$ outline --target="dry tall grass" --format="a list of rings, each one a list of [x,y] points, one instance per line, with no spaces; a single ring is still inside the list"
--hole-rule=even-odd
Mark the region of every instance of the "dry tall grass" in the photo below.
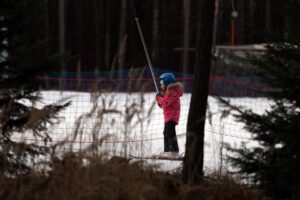
[[[84,153],[67,153],[61,158],[55,157],[51,158],[50,162],[52,169],[49,173],[33,172],[25,177],[8,178],[4,176],[0,177],[0,199],[57,199],[70,199],[74,200],[81,199],[94,199],[115,200],[119,199],[138,200],[148,199],[151,200],[188,199],[235,200],[263,199],[261,195],[256,194],[249,189],[236,183],[227,176],[220,177],[210,176],[205,178],[202,183],[197,186],[193,186],[184,185],[181,181],[179,172],[172,174],[160,171],[154,166],[149,165],[141,161],[135,161],[119,157],[113,157],[108,159],[103,156],[94,155],[90,156]]]

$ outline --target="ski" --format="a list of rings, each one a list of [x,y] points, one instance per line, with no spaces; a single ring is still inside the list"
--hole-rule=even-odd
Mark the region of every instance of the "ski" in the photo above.
[[[174,157],[161,156],[157,155],[149,156],[140,156],[130,155],[131,158],[139,159],[144,160],[148,159],[153,160],[162,160],[177,161],[182,161],[183,159],[183,157],[182,156]]]

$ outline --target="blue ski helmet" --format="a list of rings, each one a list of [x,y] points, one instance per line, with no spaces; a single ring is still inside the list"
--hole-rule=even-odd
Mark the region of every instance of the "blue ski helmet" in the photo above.
[[[162,83],[166,86],[170,84],[171,83],[176,82],[176,79],[174,74],[172,73],[164,73],[160,75],[160,83]]]

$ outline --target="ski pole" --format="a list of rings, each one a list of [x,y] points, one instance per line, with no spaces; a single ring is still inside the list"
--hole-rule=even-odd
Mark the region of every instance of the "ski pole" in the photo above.
[[[157,94],[159,91],[156,81],[155,76],[153,69],[152,64],[148,51],[145,40],[144,39],[143,33],[139,22],[139,18],[137,16],[135,9],[133,0],[131,0],[131,3],[134,15],[135,20],[138,30],[143,46],[148,64],[152,77],[155,87]]]

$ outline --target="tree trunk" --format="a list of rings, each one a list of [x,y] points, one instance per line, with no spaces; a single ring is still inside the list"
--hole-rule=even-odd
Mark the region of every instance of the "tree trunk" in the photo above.
[[[58,15],[59,35],[59,54],[64,54],[65,52],[65,0],[59,0],[58,11]]]
[[[100,66],[100,55],[101,51],[100,44],[101,46],[100,39],[100,14],[99,4],[98,0],[94,0],[94,16],[95,20],[94,21],[95,39],[95,63],[97,70]]]
[[[213,35],[212,46],[212,52],[215,53],[216,51],[217,36],[218,30],[218,26],[219,10],[219,4],[220,0],[215,0],[215,4],[214,17]]]
[[[191,101],[189,111],[187,127],[186,150],[184,159],[182,175],[183,182],[192,185],[196,184],[202,179],[203,175],[204,153],[204,133],[207,103],[211,58],[212,39],[214,15],[214,10],[215,0],[203,0],[199,2],[199,21],[197,33],[197,42],[196,61],[193,80]]]
[[[126,29],[127,23],[126,25],[127,19],[127,0],[122,0],[121,2],[121,6],[120,23],[119,41],[118,59],[119,75],[120,77],[121,75],[121,70],[124,69],[124,61],[126,49]]]
[[[45,3],[44,10],[44,29],[45,27],[44,36],[46,41],[47,41],[50,39],[49,21],[49,3]],[[49,47],[50,49],[50,45],[48,41],[45,47],[45,55],[43,55],[47,58],[49,56],[50,52]]]
[[[77,15],[77,18],[78,16],[77,21],[78,21],[77,28],[78,35],[77,36],[77,49],[79,57],[77,58],[80,60],[82,60],[83,56],[82,58],[82,45],[83,41],[82,32],[83,23],[82,16],[82,5],[81,0],[77,0],[77,4],[76,8],[77,12],[76,11]]]
[[[271,2],[270,0],[266,0],[266,5],[265,20],[265,26],[267,31],[270,31],[271,29]]]
[[[254,0],[250,0],[249,3],[249,10],[250,14],[249,23],[249,28],[248,32],[249,36],[249,42],[251,42],[251,44],[254,40],[254,11],[255,7],[254,9],[255,5]]]
[[[105,42],[106,40],[105,49],[105,61],[106,69],[110,69],[110,49],[111,51],[110,46],[111,46],[110,42],[111,28],[110,24],[111,20],[110,21],[111,17],[111,0],[107,0],[106,3],[107,8],[106,11],[106,27]]]
[[[183,40],[182,65],[182,69],[183,73],[187,73],[189,70],[188,71],[189,49],[189,45],[190,35],[189,31],[190,27],[190,0],[184,0],[183,3]]]
[[[238,0],[237,2],[237,6],[238,16],[236,20],[237,24],[237,29],[236,40],[238,44],[245,44],[245,17],[244,10],[245,12],[244,5],[245,7],[244,0]]]
[[[152,50],[151,55],[154,66],[156,66],[158,65],[159,53],[159,2],[158,0],[154,0],[153,5],[153,15],[152,32],[152,38],[153,36],[152,45]]]

